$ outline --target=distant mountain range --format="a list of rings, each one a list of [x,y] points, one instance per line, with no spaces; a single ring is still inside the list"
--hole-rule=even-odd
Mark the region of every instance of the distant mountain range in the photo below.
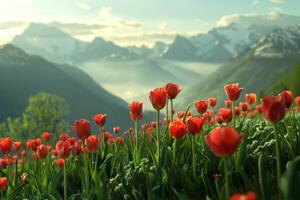
[[[30,56],[20,49],[11,45],[6,45],[0,48],[0,91],[1,95],[0,102],[0,121],[4,121],[8,117],[15,117],[20,115],[26,108],[28,97],[36,94],[39,92],[49,92],[65,98],[70,108],[70,114],[67,119],[70,121],[80,118],[86,118],[91,120],[95,113],[105,113],[109,116],[107,122],[109,126],[116,125],[123,127],[128,127],[131,123],[129,116],[128,104],[124,101],[106,91],[95,82],[85,73],[81,70],[72,66],[52,63],[39,56]]]
[[[62,31],[55,23],[45,24],[38,24],[36,23],[30,24],[23,34],[15,37],[12,44],[21,48],[28,53],[42,56],[52,61],[63,63],[76,64],[100,59],[118,61],[122,60],[149,59],[161,59],[198,62],[207,62],[224,63],[247,50],[249,47],[268,34],[278,29],[300,24],[300,17],[276,13],[254,16],[250,15],[244,16],[230,21],[230,23],[217,26],[206,33],[196,35],[188,38],[180,35],[176,36],[174,40],[170,45],[159,41],[152,47],[142,46],[138,47],[136,46],[122,47],[98,37],[90,42],[83,42]]]
[[[281,80],[282,77],[285,77],[295,64],[300,63],[300,26],[288,27],[290,28],[279,29],[269,34],[250,47],[247,51],[243,52],[221,67],[216,71],[193,86],[182,95],[184,97],[181,102],[180,106],[185,106],[195,99],[206,99],[207,97],[214,96],[218,97],[221,101],[225,99],[223,88],[226,83],[239,82],[241,86],[245,88],[244,94],[248,92],[254,92],[262,95],[272,91],[271,88],[274,88],[277,82]]]

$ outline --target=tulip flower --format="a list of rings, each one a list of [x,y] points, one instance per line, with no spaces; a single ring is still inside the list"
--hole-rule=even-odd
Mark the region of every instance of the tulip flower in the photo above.
[[[298,106],[300,106],[300,96],[297,96],[295,99],[295,101]]]
[[[0,167],[2,168],[6,168],[8,166],[9,162],[8,158],[0,158]]]
[[[83,152],[82,147],[78,142],[75,142],[73,146],[73,151],[76,156],[78,156]]]
[[[116,137],[116,142],[121,145],[122,143],[123,145],[124,139],[122,137]]]
[[[172,123],[171,121],[169,128],[170,136],[175,140],[181,139],[184,135],[185,136],[187,132],[187,128],[184,122],[183,122],[179,119],[175,119]]]
[[[245,112],[249,111],[249,107],[247,102],[240,102],[240,107],[243,112]]]
[[[195,117],[188,117],[185,123],[186,123],[186,126],[189,133],[195,136],[196,135],[200,133],[202,129],[203,125],[205,121],[205,118]]]
[[[258,105],[256,106],[256,110],[258,113],[262,113],[263,111],[263,106],[262,105]]]
[[[62,133],[62,135],[61,133],[59,137],[60,139],[61,140],[65,141],[68,140],[69,136],[67,133],[66,133]]]
[[[230,199],[231,200],[256,200],[256,194],[253,192],[249,192],[246,194],[238,193],[231,196]]]
[[[234,111],[235,115],[238,116],[240,115],[241,111],[239,107],[235,106]]]
[[[120,127],[114,127],[113,130],[115,134],[118,134],[120,131]]]
[[[139,102],[132,102],[129,106],[130,110],[130,114],[132,121],[137,121],[141,119],[142,117],[143,103]]]
[[[281,163],[280,146],[280,142],[277,134],[276,123],[277,123],[283,119],[285,115],[285,110],[287,106],[287,102],[285,98],[286,97],[278,96],[268,96],[263,98],[262,102],[263,102],[262,106],[263,114],[266,120],[271,121],[274,125],[274,131],[275,147],[276,159],[277,183],[279,188],[280,183],[281,171]]]
[[[7,177],[4,177],[0,178],[0,190],[4,191],[7,187],[7,183],[8,181]]]
[[[217,103],[217,99],[214,97],[210,97],[212,98],[208,98],[208,102],[211,107],[215,107]]]
[[[256,94],[254,93],[250,93],[245,95],[247,103],[251,105],[255,103],[256,101]]]
[[[84,119],[80,119],[82,120],[77,120],[75,121],[73,126],[71,126],[72,131],[80,138],[83,140],[87,138],[91,133],[91,127],[89,121]]]
[[[51,138],[51,133],[47,132],[44,132],[42,135],[43,138],[46,142],[50,140]]]
[[[283,100],[285,104],[286,108],[290,108],[293,102],[293,95],[291,91],[284,91],[279,94],[279,95]]]
[[[223,117],[219,115],[217,115],[214,120],[216,121],[214,122],[218,122],[216,123],[220,124],[224,123]]]
[[[149,98],[151,102],[153,107],[158,111],[165,107],[167,98],[167,94],[164,88],[157,88],[151,91],[150,92]]]
[[[209,147],[212,152],[217,156],[223,158],[224,162],[225,174],[225,189],[226,199],[230,198],[229,197],[229,185],[228,172],[229,174],[227,160],[226,158],[230,156],[235,152],[244,136],[243,134],[238,134],[236,130],[234,128],[228,127],[217,127],[210,132],[209,135],[205,136],[205,141]]]
[[[56,144],[56,149],[60,158],[64,158],[64,159],[69,157],[70,153],[71,153],[72,147],[68,141],[58,141]]]
[[[238,100],[241,92],[242,92],[243,88],[240,88],[238,83],[233,83],[231,84],[227,84],[224,88],[226,94],[229,100],[233,101],[234,102]]]
[[[165,85],[165,90],[167,94],[168,99],[175,99],[180,92],[181,90],[177,84],[173,83],[169,83]]]
[[[96,123],[97,126],[102,127],[105,125],[106,121],[106,119],[107,115],[105,114],[96,114],[93,118],[95,123]]]
[[[228,100],[224,101],[225,106],[228,108],[230,108],[232,105],[232,101],[231,100]]]
[[[11,138],[7,137],[5,138],[1,138],[0,141],[0,149],[3,154],[9,154],[13,146],[13,142]]]
[[[47,157],[48,153],[48,147],[45,145],[42,144],[38,146],[37,149],[37,156],[39,159],[43,159]]]
[[[263,102],[262,107],[262,109],[265,119],[273,123],[276,123],[283,119],[285,115],[285,109],[286,105],[284,100],[281,97],[277,96],[266,96],[268,97],[264,97],[262,101]]]
[[[22,142],[18,141],[14,142],[14,149],[17,151],[19,151],[22,146]]]
[[[195,106],[198,113],[201,114],[205,113],[207,109],[208,106],[208,102],[201,100],[199,100],[195,102]]]
[[[57,167],[62,168],[63,168],[65,163],[64,159],[60,158],[55,161],[55,162],[57,166]]]
[[[230,109],[226,108],[220,108],[219,113],[219,114],[222,118],[224,122],[228,123],[229,122],[232,120],[232,111]]]
[[[205,141],[208,145],[210,149],[216,156],[224,158],[232,155],[238,147],[244,135],[242,134],[238,134],[236,130],[234,128],[228,127],[217,127],[211,131],[209,135],[205,136]]]
[[[98,150],[99,146],[100,137],[99,139],[99,137],[94,135],[90,135],[86,140],[88,150],[90,151],[88,152],[93,152]]]

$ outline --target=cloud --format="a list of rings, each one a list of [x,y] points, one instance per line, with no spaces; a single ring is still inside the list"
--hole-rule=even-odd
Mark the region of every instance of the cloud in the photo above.
[[[100,8],[99,13],[100,17],[104,18],[108,18],[112,16],[112,15],[111,11],[112,13],[112,8],[108,6],[104,6]]]
[[[0,22],[0,29],[2,30],[6,29],[10,29],[22,26],[26,24],[25,22],[21,21],[11,21],[7,22]]]
[[[158,28],[161,30],[164,30],[168,28],[169,26],[170,25],[166,22],[162,22],[158,24]]]
[[[276,4],[280,4],[285,2],[285,0],[271,0],[269,1]]]
[[[32,0],[0,0],[0,5],[10,5],[19,4],[23,5],[28,4],[26,5],[30,4],[28,5],[32,4]]]
[[[144,25],[140,22],[136,21],[132,21],[121,19],[117,19],[116,21],[116,25],[118,25],[114,27],[120,28],[124,28],[135,29],[142,28],[143,26]]]
[[[298,25],[300,22],[300,17],[291,15],[283,14],[282,12],[278,12],[282,10],[275,9],[275,11],[274,8],[267,14],[259,14],[251,13],[242,15],[237,13],[235,14],[223,16],[217,23],[218,28],[219,27],[224,27],[229,25],[233,23],[236,23],[242,26],[247,27],[248,27],[254,24],[258,25],[267,26],[276,26],[285,27]]]
[[[76,3],[76,6],[81,9],[84,10],[90,10],[90,6],[86,4],[80,3]]]
[[[261,3],[261,0],[253,0],[252,5],[257,5]]]

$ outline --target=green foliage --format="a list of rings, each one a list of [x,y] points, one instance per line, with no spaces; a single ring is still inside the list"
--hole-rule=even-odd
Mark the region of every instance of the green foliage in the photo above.
[[[29,137],[38,137],[42,132],[47,131],[58,134],[62,132],[66,132],[68,129],[68,123],[65,119],[68,113],[68,106],[65,100],[61,97],[48,93],[38,93],[37,95],[30,97],[26,110],[21,117],[13,118],[8,118],[6,122],[2,126],[3,132],[6,135],[14,138],[25,139]]]

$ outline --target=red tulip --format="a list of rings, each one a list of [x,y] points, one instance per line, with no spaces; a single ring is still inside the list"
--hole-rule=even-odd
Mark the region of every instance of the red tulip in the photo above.
[[[250,93],[245,95],[246,99],[247,102],[251,105],[255,103],[256,101],[256,94],[254,93]]]
[[[113,130],[115,134],[118,134],[120,130],[120,127],[114,127]]]
[[[220,108],[219,113],[220,116],[222,117],[223,121],[227,123],[231,121],[233,117],[232,112],[232,110],[227,108]]]
[[[166,84],[165,88],[167,95],[168,99],[175,99],[178,94],[179,94],[181,90],[177,84],[171,83],[167,83],[169,84]]]
[[[67,133],[66,133],[62,133],[62,135],[61,133],[59,137],[60,139],[61,140],[65,141],[68,140],[69,136]]]
[[[195,102],[195,106],[198,113],[202,114],[206,112],[208,105],[208,103],[207,102],[202,100],[199,100]]]
[[[184,113],[185,112],[181,111],[177,113],[177,117],[179,118],[183,118],[184,117]]]
[[[0,167],[2,168],[6,168],[7,167],[9,163],[8,158],[0,158]]]
[[[27,153],[24,149],[22,152],[21,150],[21,153],[22,157],[26,157]]]
[[[65,163],[64,160],[65,159],[60,158],[58,159],[57,159],[55,163],[56,163],[57,167],[62,168],[63,168]]]
[[[268,96],[263,98],[263,103],[262,108],[264,116],[267,120],[273,123],[276,123],[283,119],[285,114],[285,109],[286,105],[284,100],[281,97],[277,96]]]
[[[6,189],[8,180],[7,177],[3,177],[1,178],[0,179],[0,190],[4,191]]]
[[[204,122],[205,122],[205,118],[195,117],[188,117],[186,121],[186,125],[188,132],[192,134],[193,135],[195,135],[201,132]]]
[[[239,116],[241,111],[239,107],[236,106],[234,109],[234,114],[237,116]]]
[[[246,194],[238,193],[233,195],[233,196],[230,197],[230,200],[256,200],[256,194],[253,192],[249,192]]]
[[[97,126],[103,127],[105,124],[107,115],[105,114],[96,114],[93,118]]]
[[[99,137],[94,135],[90,135],[86,140],[88,150],[90,151],[88,152],[93,152],[98,150],[100,138]]]
[[[14,149],[17,151],[19,151],[22,146],[22,142],[18,141],[14,142]]]
[[[244,112],[245,112],[249,111],[249,107],[247,103],[248,102],[241,102],[240,105],[241,110]]]
[[[130,110],[130,114],[132,121],[137,121],[141,119],[142,117],[143,103],[139,102],[132,102],[129,106]]]
[[[73,126],[71,126],[72,131],[79,137],[83,140],[87,138],[91,133],[91,127],[89,121],[84,119],[80,119],[82,120],[77,120],[75,121]]]
[[[242,92],[243,88],[240,88],[238,83],[233,83],[231,84],[227,84],[224,88],[226,94],[229,100],[233,101],[234,103],[237,99],[238,100],[239,97],[241,92]]]
[[[183,122],[179,119],[175,119],[174,121],[170,123],[169,127],[169,131],[172,138],[175,139],[180,139],[184,136],[185,136],[187,132],[187,128],[184,122]]]
[[[150,92],[149,98],[151,102],[153,107],[158,111],[162,109],[165,106],[167,98],[167,94],[164,88],[157,88],[151,91]]]
[[[231,100],[228,100],[224,101],[225,106],[228,108],[230,108],[232,105],[232,101]]]
[[[49,141],[51,138],[51,133],[47,132],[44,132],[42,135],[42,136],[45,141]]]
[[[66,140],[71,144],[69,145],[74,145],[76,141],[77,140],[73,137],[70,137]]]
[[[242,134],[238,134],[236,130],[234,128],[228,127],[216,127],[216,128],[212,130],[209,134],[210,135],[205,136],[205,142],[206,142],[210,149],[216,156],[221,157],[227,157],[233,154],[238,147],[244,135]]]
[[[297,96],[295,99],[295,101],[298,106],[300,106],[300,96]]]
[[[157,122],[155,121],[151,121],[151,126],[152,128],[156,128]]]
[[[263,106],[262,105],[258,105],[257,104],[256,109],[258,113],[262,113],[263,111]]]
[[[217,103],[217,99],[214,97],[210,97],[212,98],[208,98],[208,102],[211,107],[215,107]]]
[[[56,148],[55,148],[60,158],[65,158],[69,157],[70,153],[71,153],[72,147],[68,141],[58,141],[56,144]]]
[[[45,145],[42,144],[38,146],[37,149],[37,156],[39,159],[43,159],[47,157],[48,153],[48,147]]]
[[[3,154],[9,154],[13,146],[13,142],[11,138],[7,137],[5,138],[1,138],[0,141],[0,149]]]
[[[124,140],[122,137],[116,137],[116,142],[119,144],[123,144]]]
[[[293,95],[291,91],[284,91],[278,95],[283,99],[284,103],[285,101],[286,108],[290,108],[293,102]]]
[[[80,155],[83,151],[81,145],[77,142],[76,141],[73,147],[73,151],[76,156]]]
[[[224,123],[224,121],[222,117],[223,116],[218,115],[215,117],[215,121],[220,124]]]

